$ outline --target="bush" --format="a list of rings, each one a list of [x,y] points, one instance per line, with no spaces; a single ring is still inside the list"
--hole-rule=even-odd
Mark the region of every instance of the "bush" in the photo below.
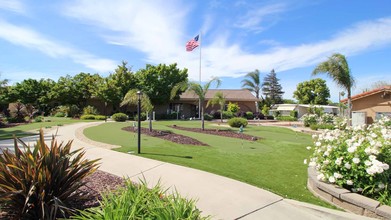
[[[87,114],[85,115],[83,115],[79,118],[82,120],[95,120],[95,115]]]
[[[295,118],[291,116],[279,116],[278,115],[277,120],[282,121],[297,121],[297,118]]]
[[[316,124],[318,120],[318,116],[315,114],[307,114],[303,115],[303,122],[305,127],[309,127],[312,124]]]
[[[66,113],[62,112],[58,112],[53,116],[56,117],[65,117],[66,115]]]
[[[297,118],[298,116],[298,111],[294,110],[290,112],[290,116],[294,118]]]
[[[234,117],[236,118],[230,118],[232,119],[228,120],[228,124],[232,127],[236,127],[238,128],[242,126],[245,127],[249,124],[248,123],[247,119],[238,117]]]
[[[209,114],[204,114],[204,120],[211,121],[213,118],[213,116]]]
[[[23,123],[27,121],[23,118],[15,117],[8,117],[7,120],[8,123]]]
[[[80,114],[80,108],[76,105],[70,105],[68,108],[67,116],[72,117],[78,117]]]
[[[254,115],[253,112],[246,112],[246,118],[249,119],[254,119]]]
[[[82,180],[87,176],[93,173],[97,168],[96,160],[91,161],[83,159],[84,152],[80,150],[71,151],[71,140],[65,144],[60,144],[53,138],[50,147],[45,142],[45,137],[41,129],[39,139],[32,148],[19,139],[15,140],[14,150],[2,149],[0,155],[0,207],[9,214],[12,215],[12,219],[55,219],[55,217],[67,217],[70,211],[67,207],[70,199],[76,199],[81,196],[75,191],[85,184]],[[18,143],[23,146],[23,149],[16,144]]]
[[[390,142],[391,132],[391,127],[386,125],[391,119],[389,118],[383,118],[369,126],[360,126],[343,130],[328,130],[319,135],[313,136],[315,148],[311,160],[310,165],[315,167],[320,173],[317,178],[323,181],[338,185],[347,189],[378,200],[383,204],[391,205],[391,171],[389,167],[391,163],[391,146]]]
[[[34,118],[34,122],[38,122],[36,123],[41,122],[43,121],[43,117],[42,116],[38,116]]]
[[[201,217],[201,211],[197,209],[195,205],[196,201],[182,198],[176,190],[173,194],[165,195],[167,190],[162,188],[159,183],[151,189],[148,188],[148,184],[144,181],[137,185],[133,184],[130,180],[126,180],[124,187],[118,189],[114,192],[103,194],[101,205],[98,207],[90,208],[81,212],[77,216],[73,216],[72,219],[99,219],[103,220],[116,219],[193,219],[198,220],[209,219],[209,217]]]
[[[232,103],[230,101],[227,107],[227,111],[232,112],[234,114],[238,112],[239,112],[240,108],[238,104],[239,103]]]
[[[230,119],[234,117],[234,114],[232,112],[228,111],[223,111],[223,119]]]
[[[143,121],[146,120],[147,116],[146,117],[146,113],[142,112],[141,114],[140,112],[140,117],[141,119],[139,120]],[[171,119],[167,117],[169,117],[169,115],[165,114],[160,116],[164,116],[163,117],[159,119]],[[138,116],[136,113],[134,116],[134,121],[138,121]],[[164,118],[165,117],[167,118]]]
[[[108,118],[104,115],[95,115],[95,120],[105,120]]]
[[[123,122],[127,120],[127,118],[128,118],[126,114],[122,113],[116,113],[112,115],[112,119],[115,121],[119,122]]]
[[[83,108],[83,115],[95,115],[99,114],[97,109],[94,107],[89,105]]]
[[[311,130],[318,130],[319,126],[318,124],[310,124],[309,126]]]
[[[273,114],[274,118],[278,118],[281,114],[281,112],[279,111],[274,111]]]

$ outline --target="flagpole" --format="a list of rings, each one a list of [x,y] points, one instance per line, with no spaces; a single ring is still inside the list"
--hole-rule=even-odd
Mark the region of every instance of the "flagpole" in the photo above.
[[[202,52],[201,54],[202,46],[202,33],[200,30],[199,39],[199,83],[201,87],[201,56]],[[202,119],[201,112],[201,100],[199,100],[199,118]]]

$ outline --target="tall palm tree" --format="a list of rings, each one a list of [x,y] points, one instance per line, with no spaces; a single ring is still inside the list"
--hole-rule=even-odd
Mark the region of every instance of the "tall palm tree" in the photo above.
[[[216,103],[217,104],[220,106],[220,118],[222,123],[223,121],[223,113],[226,100],[226,98],[221,91],[217,92],[216,92],[213,98],[208,101],[206,107],[208,107],[211,103],[213,107]]]
[[[200,83],[195,82],[191,82],[187,83],[188,82],[178,84],[172,89],[171,94],[171,98],[175,97],[175,96],[179,90],[183,90],[190,91],[197,95],[201,104],[201,127],[203,131],[204,129],[204,105],[205,99],[206,94],[210,87],[212,83],[216,82],[216,88],[220,87],[221,81],[218,77],[213,77],[212,79],[202,86]]]
[[[150,98],[144,93],[142,93],[141,102],[141,107],[142,111],[146,111],[149,118],[149,130],[152,131],[152,118],[150,114],[152,111],[154,107],[151,103]],[[137,105],[138,103],[138,98],[137,89],[130,89],[126,94],[123,100],[120,104],[121,107],[125,105]]]
[[[348,64],[344,55],[337,53],[335,53],[325,61],[317,65],[315,69],[313,70],[312,75],[316,75],[320,73],[325,73],[338,85],[347,91],[348,105],[347,114],[348,112],[348,119],[352,118],[351,117],[351,89],[354,85],[355,81],[351,74]]]
[[[250,92],[254,92],[257,99],[259,100],[260,96],[261,86],[260,77],[260,73],[258,69],[254,70],[256,71],[250,72],[245,75],[246,79],[242,80],[242,88],[249,90]],[[256,110],[257,112],[259,111],[259,107],[257,102],[257,106]],[[262,96],[261,97],[262,99]]]

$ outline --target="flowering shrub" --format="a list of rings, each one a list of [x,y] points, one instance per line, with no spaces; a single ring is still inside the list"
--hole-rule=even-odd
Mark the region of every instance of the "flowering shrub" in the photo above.
[[[316,124],[318,120],[318,116],[315,114],[306,114],[302,116],[303,118],[304,125],[305,127],[309,127],[312,124]]]
[[[322,124],[332,124],[334,120],[334,118],[335,118],[333,114],[326,113],[326,114],[321,115],[320,118],[319,122]]]
[[[320,173],[317,177],[319,180],[335,184],[350,190],[378,200],[385,204],[391,205],[391,171],[389,168],[391,161],[391,118],[384,117],[375,123],[369,126],[348,127],[344,130],[334,129],[336,130],[327,130],[321,134],[313,136],[315,148],[311,159],[310,166],[315,166]]]

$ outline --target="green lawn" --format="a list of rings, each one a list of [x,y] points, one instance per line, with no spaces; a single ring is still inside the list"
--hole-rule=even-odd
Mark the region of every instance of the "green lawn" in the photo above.
[[[289,129],[284,128],[261,126],[246,126],[244,133],[262,138],[256,142],[224,137],[171,129],[168,125],[174,125],[193,127],[200,127],[200,121],[161,121],[153,123],[154,129],[165,130],[171,130],[177,133],[195,138],[210,145],[210,147],[201,146],[181,145],[160,139],[142,135],[142,152],[141,156],[207,171],[238,180],[271,191],[284,197],[328,207],[332,207],[312,195],[306,188],[307,174],[307,166],[303,164],[303,160],[309,157],[310,152],[305,148],[312,143],[310,135],[295,132]],[[122,127],[129,126],[133,124],[126,121],[126,123],[106,123],[96,127],[87,128],[83,133],[89,138],[97,141],[123,146],[116,150],[122,152],[137,151],[137,134],[121,131]],[[205,128],[217,128],[219,126],[207,123]],[[143,126],[147,127],[147,122],[143,122]],[[220,129],[228,129],[221,126]]]
[[[44,117],[45,120],[50,120],[50,122],[34,122],[27,124],[6,128],[0,128],[0,140],[9,139],[13,138],[13,135],[16,135],[18,137],[23,137],[31,135],[37,134],[40,128],[58,126],[80,122],[90,121],[92,120],[81,120],[68,118],[60,117]]]

